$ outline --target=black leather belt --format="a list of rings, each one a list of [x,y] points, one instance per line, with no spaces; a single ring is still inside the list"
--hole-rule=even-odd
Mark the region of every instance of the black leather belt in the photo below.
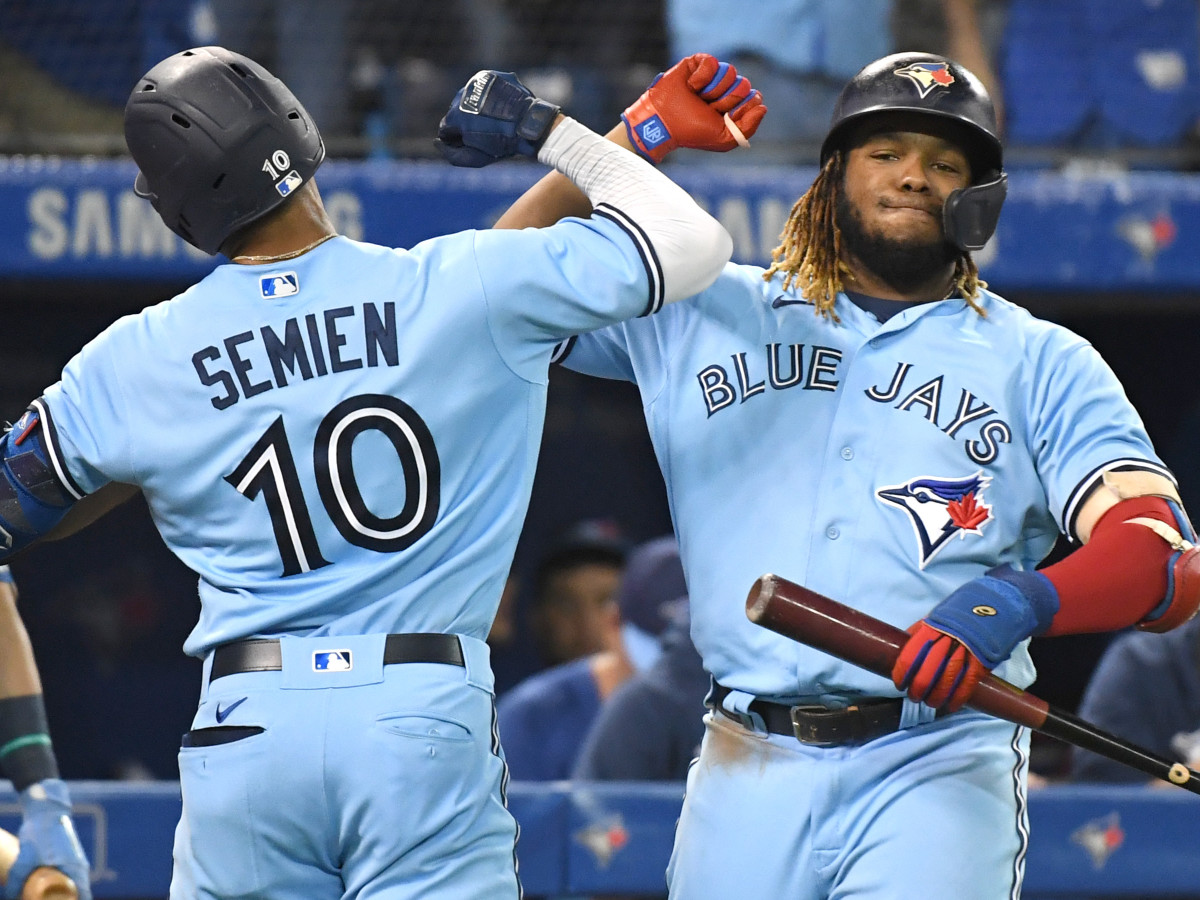
[[[806,745],[829,747],[867,742],[899,730],[903,707],[903,698],[873,698],[867,697],[846,708],[838,709],[810,705],[790,706],[760,699],[753,700],[748,707],[749,711],[758,715],[770,733],[793,736]],[[716,710],[740,723],[742,718],[726,709],[721,705],[732,690],[714,682],[713,702]]]
[[[465,666],[461,645],[456,635],[433,633],[410,633],[406,634],[387,634],[385,642],[383,664],[420,663],[436,663],[460,666]],[[214,649],[209,682],[226,675],[251,672],[282,670],[282,656],[279,639],[248,639],[219,646]],[[328,638],[328,649],[337,649],[337,636]]]

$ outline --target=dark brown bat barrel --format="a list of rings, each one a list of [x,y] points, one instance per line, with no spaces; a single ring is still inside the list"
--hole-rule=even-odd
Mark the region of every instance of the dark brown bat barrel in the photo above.
[[[746,611],[750,621],[889,679],[896,659],[908,636],[905,631],[780,577],[768,574],[756,581],[747,597]],[[1200,778],[1181,763],[1169,761],[1051,707],[1045,701],[991,674],[979,682],[969,705],[994,716],[1019,724],[1107,757],[1200,794]]]

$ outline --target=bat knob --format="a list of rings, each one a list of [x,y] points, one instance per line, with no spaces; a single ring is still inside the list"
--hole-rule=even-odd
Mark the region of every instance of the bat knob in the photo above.
[[[778,580],[774,574],[766,574],[756,580],[748,593],[746,605],[746,614],[751,621],[760,624],[764,624],[764,620],[767,616]]]

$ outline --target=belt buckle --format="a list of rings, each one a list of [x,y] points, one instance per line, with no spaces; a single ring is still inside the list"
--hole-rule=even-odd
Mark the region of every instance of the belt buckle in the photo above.
[[[818,722],[803,719],[807,714],[824,714],[844,712],[846,710],[833,710],[818,705],[792,706],[789,711],[794,735],[798,741],[806,745],[824,748],[839,746],[845,743],[845,737],[835,736],[831,738],[821,738],[818,729]]]

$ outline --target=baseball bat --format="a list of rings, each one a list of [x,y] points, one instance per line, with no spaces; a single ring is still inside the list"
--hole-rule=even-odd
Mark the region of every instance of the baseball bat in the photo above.
[[[74,881],[60,871],[50,867],[39,867],[29,876],[22,891],[21,900],[78,900],[78,891]],[[6,882],[10,871],[19,853],[19,843],[17,837],[4,829],[0,829],[0,885]]]
[[[889,679],[896,659],[909,636],[907,632],[774,574],[766,574],[756,581],[747,597],[746,612],[750,620],[782,635],[808,645]],[[986,713],[1035,730],[1132,767],[1200,795],[1200,776],[1181,762],[1168,760],[1132,743],[1104,731],[989,673],[977,686],[968,705]]]

